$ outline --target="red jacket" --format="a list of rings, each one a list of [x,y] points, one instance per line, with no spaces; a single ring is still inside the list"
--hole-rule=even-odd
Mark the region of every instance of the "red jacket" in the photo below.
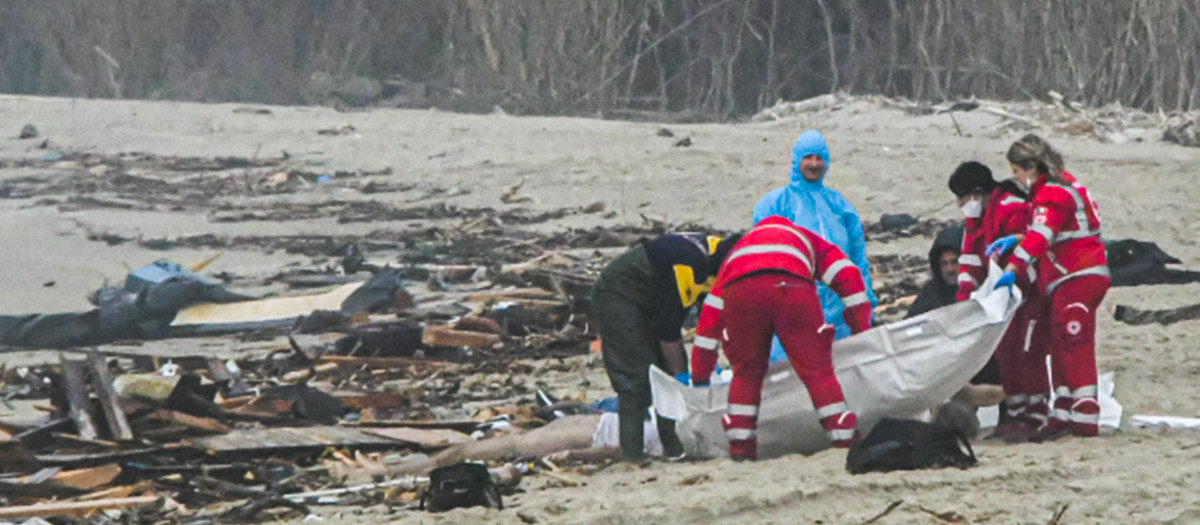
[[[982,217],[966,219],[962,251],[959,260],[958,291],[956,297],[958,301],[967,300],[970,295],[987,277],[987,264],[986,247],[995,240],[1010,235],[1025,234],[1031,218],[1032,206],[1023,198],[1010,192],[1002,187],[997,187],[989,197],[987,206]],[[1002,258],[998,263],[1003,267],[1007,262]]]
[[[1041,175],[1031,188],[1033,216],[1025,238],[1015,250],[1009,262],[1017,267],[1018,275],[1038,284],[1039,289],[1046,294],[1052,293],[1062,282],[1074,277],[1086,275],[1109,275],[1104,245],[1100,237],[1101,225],[1098,209],[1088,190],[1069,173],[1064,171],[1065,185],[1051,182]]]
[[[723,288],[745,276],[764,271],[788,273],[813,282],[816,276],[842,298],[845,307],[844,318],[854,334],[870,328],[871,306],[861,272],[837,246],[811,231],[799,226],[780,216],[770,216],[760,222],[731,249],[718,274],[716,281],[703,304],[693,347],[692,362],[693,377],[707,379],[716,364],[718,337],[722,329],[721,318],[724,302],[721,296]],[[815,303],[813,307],[820,308],[820,303]]]

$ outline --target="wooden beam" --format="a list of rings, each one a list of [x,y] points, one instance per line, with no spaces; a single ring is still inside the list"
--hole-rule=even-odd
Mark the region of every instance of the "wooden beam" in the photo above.
[[[63,471],[59,472],[48,482],[57,485],[71,487],[89,491],[95,488],[111,483],[122,471],[121,467],[115,463],[95,467]]]
[[[455,347],[466,347],[480,349],[487,349],[501,342],[501,336],[495,334],[457,330],[444,326],[427,326],[424,331],[422,338],[423,343],[430,346]]]
[[[317,356],[316,361],[324,363],[335,363],[342,366],[367,366],[373,368],[405,368],[414,367],[443,368],[455,366],[453,362],[437,361],[400,357],[361,357],[334,355]]]
[[[394,392],[350,392],[338,391],[331,394],[334,397],[341,401],[345,407],[356,410],[360,410],[368,408],[405,408],[408,404],[405,395]]]
[[[64,386],[66,390],[69,406],[69,413],[77,428],[77,433],[83,440],[95,440],[99,435],[89,414],[90,401],[86,387],[87,362],[71,360],[62,355],[61,361],[64,377]]]
[[[162,421],[178,424],[186,427],[212,434],[223,434],[228,433],[231,429],[230,427],[213,419],[195,416],[188,414],[164,409],[160,409],[146,416],[147,419]]]
[[[483,303],[494,300],[510,300],[514,298],[533,299],[543,299],[556,297],[553,292],[541,288],[532,287],[528,288],[520,288],[505,290],[498,290],[479,292],[469,295],[466,299],[467,302],[478,302]]]
[[[149,505],[158,501],[159,496],[138,496],[140,497],[118,498],[77,502],[58,502],[42,504],[20,506],[0,507],[0,519],[43,517],[57,517],[84,518],[97,511]]]
[[[93,384],[95,392],[99,398],[111,431],[115,439],[125,441],[132,440],[134,436],[119,402],[119,397],[115,391],[113,378],[104,355],[96,351],[90,351],[87,356],[93,371]]]

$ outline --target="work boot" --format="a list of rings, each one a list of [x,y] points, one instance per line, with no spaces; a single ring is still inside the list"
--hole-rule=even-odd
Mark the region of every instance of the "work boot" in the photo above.
[[[1059,440],[1070,435],[1070,424],[1063,420],[1051,417],[1045,425],[1029,436],[1028,441],[1034,443],[1042,443]]]
[[[644,447],[644,424],[646,409],[635,404],[626,402],[625,398],[621,398],[618,403],[619,433],[619,442],[622,453],[622,460],[632,462],[640,462],[645,458]]]
[[[1037,432],[1038,427],[1029,423],[1025,418],[1011,418],[1010,419],[998,424],[989,438],[990,439],[1003,439],[1004,443],[1013,444],[1028,442],[1033,435]]]
[[[683,445],[676,431],[676,421],[664,417],[660,414],[657,414],[657,425],[660,441],[662,445],[664,458],[668,461],[682,461],[685,457],[685,453]]]

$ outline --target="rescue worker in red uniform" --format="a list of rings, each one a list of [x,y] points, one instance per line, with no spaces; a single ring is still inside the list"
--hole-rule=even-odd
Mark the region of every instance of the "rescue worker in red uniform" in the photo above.
[[[1042,310],[1041,299],[1034,285],[1022,283],[1021,288],[1025,301],[1017,311],[1006,333],[998,344],[993,357],[997,364],[1000,383],[1005,393],[1001,420],[991,436],[1013,442],[1024,441],[1045,423],[1049,412],[1048,398],[1049,386],[1045,372],[1045,342],[1049,337],[1045,323],[1038,324],[1031,314]],[[1024,235],[1030,221],[1032,209],[1026,194],[1015,180],[995,181],[990,169],[981,163],[970,161],[960,165],[951,176],[949,184],[965,217],[962,253],[960,257],[957,300],[966,300],[987,277],[987,246],[998,239],[1013,235]],[[997,254],[997,264],[1004,268],[1010,254],[1006,252]]]
[[[996,287],[1012,285],[1020,279],[1035,283],[1044,300],[1042,310],[1033,319],[1049,325],[1054,406],[1047,424],[1029,440],[1041,441],[1066,435],[1097,436],[1100,410],[1098,402],[1095,344],[1096,313],[1111,283],[1104,245],[1100,237],[1101,223],[1097,207],[1088,190],[1064,169],[1061,155],[1041,137],[1030,134],[1015,142],[1006,153],[1015,181],[1028,185],[1034,213],[1025,236],[1014,235],[997,239],[988,247],[989,253],[1016,246]]]
[[[782,217],[771,216],[761,221],[731,249],[703,306],[693,347],[693,386],[706,385],[717,361],[717,345],[719,339],[732,366],[733,377],[728,400],[728,413],[722,420],[730,445],[730,455],[736,459],[756,459],[756,422],[773,336],[778,336],[798,376],[805,385],[834,447],[850,447],[856,435],[856,416],[847,406],[832,364],[832,346],[836,330],[826,323],[814,283],[818,279],[838,294],[845,306],[845,319],[854,334],[870,328],[871,306],[861,272],[836,245]]]

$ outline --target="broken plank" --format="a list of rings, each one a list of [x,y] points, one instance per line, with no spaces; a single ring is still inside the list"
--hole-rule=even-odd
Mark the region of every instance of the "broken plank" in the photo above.
[[[509,300],[513,298],[532,299],[540,299],[551,298],[556,295],[552,292],[541,288],[531,287],[529,288],[519,288],[504,290],[497,290],[473,293],[466,298],[466,302],[476,302],[483,303],[494,300],[498,301]]]
[[[79,501],[90,501],[115,498],[122,498],[127,497],[136,492],[140,493],[149,491],[153,489],[153,483],[146,481],[135,484],[118,486],[93,492],[74,498]]]
[[[191,440],[194,445],[212,452],[249,451],[268,451],[288,449],[336,446],[358,446],[371,445],[378,446],[399,445],[398,441],[368,434],[358,429],[332,425],[326,426],[245,429],[234,430],[225,435],[199,438]]]
[[[369,420],[365,419],[357,423],[344,423],[344,426],[351,427],[356,426],[360,428],[384,428],[407,427],[418,429],[450,429],[466,433],[472,432],[479,427],[482,423],[478,421],[469,420],[447,421],[427,420],[373,419]]]
[[[97,511],[113,509],[123,509],[131,507],[138,507],[152,504],[158,501],[159,496],[140,496],[136,497],[104,499],[93,501],[71,502],[54,502],[42,504],[20,506],[0,507],[0,519],[43,517],[55,517],[84,518]]]
[[[93,371],[93,384],[95,392],[100,399],[101,405],[113,436],[116,440],[133,440],[133,434],[119,402],[120,400],[113,386],[113,378],[104,355],[96,351],[90,351],[87,356]]]
[[[408,405],[407,399],[404,395],[394,392],[352,392],[338,391],[331,394],[336,398],[341,401],[346,408],[356,410],[360,410],[368,408],[402,408]]]
[[[468,434],[450,429],[422,429],[407,427],[382,427],[363,429],[366,433],[417,445],[422,449],[427,451],[443,449],[458,444],[473,441]]]
[[[115,463],[95,467],[60,471],[50,479],[49,483],[61,486],[76,488],[89,491],[96,488],[111,483],[122,471],[121,467]]]
[[[424,368],[444,368],[458,366],[454,363],[443,361],[437,361],[399,357],[360,357],[333,355],[317,356],[316,361],[324,363],[335,363],[341,366],[365,366],[373,368],[407,368],[411,367]]]
[[[164,409],[160,409],[146,416],[146,419],[161,421],[177,424],[193,429],[213,434],[223,434],[228,432],[232,429],[224,424],[212,419]]]
[[[318,373],[330,371],[337,369],[340,366],[336,363],[322,363],[309,368],[287,372],[281,377],[281,381],[285,383],[291,383],[307,379]]]
[[[279,326],[290,326],[297,318],[311,314],[315,310],[339,311],[346,299],[367,283],[359,282],[342,285],[326,293],[288,297],[283,297],[228,303],[200,303],[181,310],[170,324],[172,333],[181,335],[218,332],[251,328],[265,328]]]
[[[466,347],[478,349],[487,349],[501,342],[501,336],[495,334],[457,330],[444,326],[429,326],[424,329],[422,339],[423,343],[430,346],[455,347]]]
[[[89,413],[90,401],[86,387],[87,363],[83,361],[70,360],[63,356],[61,361],[64,377],[64,386],[66,390],[70,418],[75,422],[77,433],[82,439],[91,440],[98,438],[98,433]]]

